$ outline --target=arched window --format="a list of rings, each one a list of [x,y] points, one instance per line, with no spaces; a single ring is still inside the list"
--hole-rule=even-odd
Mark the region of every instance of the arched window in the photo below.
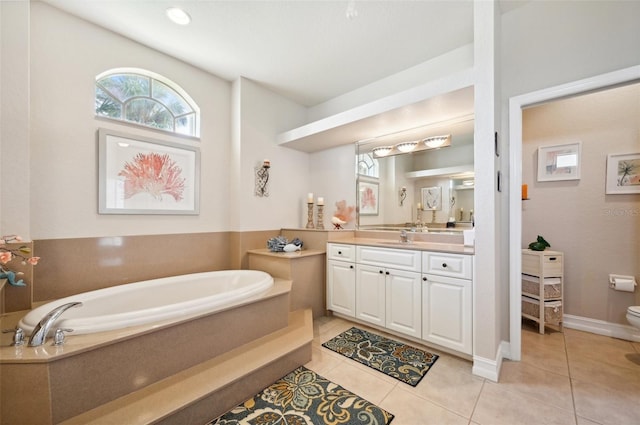
[[[133,123],[178,134],[199,137],[200,113],[199,107],[183,89],[165,77],[143,69],[127,68],[113,69],[96,76],[95,111],[97,116]]]
[[[359,154],[357,160],[357,174],[370,177],[379,178],[379,164],[378,160],[374,158],[372,153]]]

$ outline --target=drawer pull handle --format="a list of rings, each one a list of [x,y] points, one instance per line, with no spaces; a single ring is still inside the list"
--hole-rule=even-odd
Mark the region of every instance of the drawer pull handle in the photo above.
[[[554,257],[550,257],[549,259],[550,261],[554,261],[558,258]]]
[[[447,266],[446,262],[445,264],[444,262],[442,265],[443,268],[446,268]]]

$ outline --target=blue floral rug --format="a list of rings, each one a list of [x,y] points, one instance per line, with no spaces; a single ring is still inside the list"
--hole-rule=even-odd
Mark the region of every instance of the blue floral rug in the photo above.
[[[428,372],[439,356],[409,345],[353,327],[321,345],[327,348],[415,387]]]
[[[353,425],[357,424],[380,425],[388,425],[395,416],[304,367],[299,367],[250,399],[207,425],[317,425],[321,424],[334,425]]]

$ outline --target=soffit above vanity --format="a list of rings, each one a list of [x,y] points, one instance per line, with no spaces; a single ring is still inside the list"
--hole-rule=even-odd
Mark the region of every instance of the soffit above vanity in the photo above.
[[[468,116],[474,114],[474,94],[471,70],[456,75],[428,83],[423,85],[337,114],[305,125],[279,134],[276,140],[278,145],[310,153],[315,152],[413,128],[429,125],[444,124],[461,116]]]

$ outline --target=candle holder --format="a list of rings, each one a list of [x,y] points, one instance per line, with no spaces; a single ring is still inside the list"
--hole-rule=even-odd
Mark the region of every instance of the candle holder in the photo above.
[[[318,205],[317,208],[317,218],[316,229],[324,229],[323,218],[323,209],[324,205]]]
[[[313,202],[307,203],[308,209],[308,220],[306,226],[307,229],[314,229],[313,216]]]
[[[422,209],[420,208],[417,209],[416,228],[419,230],[417,231],[422,231],[423,226],[422,219]]]

